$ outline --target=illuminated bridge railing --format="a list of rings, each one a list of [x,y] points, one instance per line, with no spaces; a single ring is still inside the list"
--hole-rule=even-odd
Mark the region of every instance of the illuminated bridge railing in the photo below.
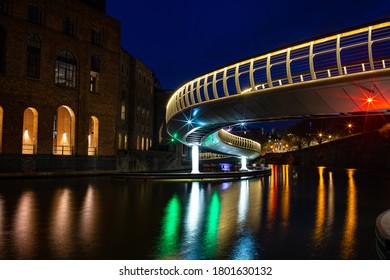
[[[199,77],[185,84],[176,91],[170,99],[167,105],[166,118],[167,122],[177,113],[188,108],[205,102],[209,102],[235,95],[261,91],[282,86],[322,79],[329,79],[334,77],[390,68],[390,21],[308,42],[266,54],[234,64]]]
[[[247,150],[251,150],[260,153],[261,149],[261,145],[258,142],[232,134],[228,132],[223,129],[222,129],[218,131],[218,136],[221,141],[228,145]]]
[[[221,154],[210,152],[203,152],[199,154],[199,159],[202,160],[210,160],[221,159],[225,159],[231,157],[231,155]]]

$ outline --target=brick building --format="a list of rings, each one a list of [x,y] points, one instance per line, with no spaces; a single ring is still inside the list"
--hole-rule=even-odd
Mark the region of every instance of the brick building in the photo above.
[[[73,155],[86,156],[116,156],[117,131],[119,74],[120,44],[120,23],[105,13],[106,0],[100,0],[0,0],[0,153],[5,154],[51,155],[58,157]]]
[[[120,63],[120,94],[118,102],[120,105],[120,114],[118,122],[118,149],[130,151],[147,151],[152,147],[153,131],[154,101],[154,90],[155,78],[153,72],[138,59],[132,56],[122,49]]]

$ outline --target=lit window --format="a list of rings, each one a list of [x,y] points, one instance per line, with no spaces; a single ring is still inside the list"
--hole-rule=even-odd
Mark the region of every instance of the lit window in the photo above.
[[[98,93],[99,91],[99,73],[91,71],[90,74],[90,92]]]
[[[118,149],[121,150],[122,148],[122,135],[120,132],[118,135]]]
[[[124,149],[127,150],[128,148],[128,138],[126,134],[124,137]]]
[[[40,79],[40,70],[41,48],[41,41],[39,37],[35,34],[33,34],[28,38],[27,51],[27,67],[26,76],[30,78]]]
[[[76,83],[77,65],[76,61],[73,55],[68,51],[62,51],[57,57],[56,65],[55,82],[57,85],[61,85],[74,88],[76,87]]]
[[[126,118],[126,109],[124,104],[122,102],[121,109],[121,120],[125,120]]]
[[[91,58],[91,62],[90,81],[90,92],[93,92],[98,93],[99,91],[99,81],[100,63],[100,58],[97,56],[92,56]]]
[[[28,21],[33,22],[31,23],[41,24],[41,8],[39,6],[33,5],[28,5]]]

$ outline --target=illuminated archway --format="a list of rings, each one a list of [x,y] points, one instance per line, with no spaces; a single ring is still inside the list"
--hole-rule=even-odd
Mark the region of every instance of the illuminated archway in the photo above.
[[[22,141],[22,154],[36,154],[37,149],[37,145],[38,119],[38,114],[37,110],[31,107],[28,107],[24,112],[23,122]]]
[[[1,106],[0,107],[0,154],[2,151],[2,136],[3,120],[3,110]]]
[[[99,127],[99,123],[98,119],[95,116],[91,116],[89,122],[88,141],[88,155],[91,156],[98,155],[98,147]]]
[[[71,108],[67,106],[63,105],[58,108],[58,109],[54,119],[53,144],[53,154],[58,155],[71,155],[73,154],[75,138],[75,115]]]

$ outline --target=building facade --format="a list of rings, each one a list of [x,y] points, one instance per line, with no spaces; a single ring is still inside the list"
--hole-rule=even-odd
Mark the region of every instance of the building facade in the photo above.
[[[118,101],[120,112],[118,120],[118,150],[127,151],[148,151],[152,148],[153,132],[154,102],[154,90],[155,78],[153,72],[138,59],[132,56],[122,49],[120,59],[120,91]]]
[[[116,156],[117,128],[120,48],[120,23],[105,13],[105,0],[14,0],[0,0],[0,153],[5,154],[47,155],[62,156],[76,155],[87,156]]]

